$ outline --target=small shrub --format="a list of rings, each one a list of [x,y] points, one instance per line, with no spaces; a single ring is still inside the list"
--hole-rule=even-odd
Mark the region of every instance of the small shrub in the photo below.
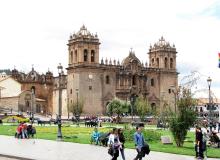
[[[152,141],[150,142],[155,141],[160,141],[161,133],[158,132],[154,130],[143,130],[143,132],[142,132],[146,141]],[[133,141],[134,139],[134,133],[137,131],[134,129],[128,129],[124,131],[124,136],[126,137],[126,141]]]

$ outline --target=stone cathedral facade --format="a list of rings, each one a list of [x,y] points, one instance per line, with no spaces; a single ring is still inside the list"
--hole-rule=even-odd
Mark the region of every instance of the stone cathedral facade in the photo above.
[[[162,36],[157,43],[156,43],[148,49],[149,64],[142,64],[136,56],[134,51],[130,50],[127,57],[121,62],[113,60],[104,60],[99,58],[99,50],[100,42],[97,34],[90,33],[84,25],[83,25],[77,33],[70,36],[68,43],[68,54],[69,58],[67,72],[67,95],[68,105],[77,100],[77,94],[79,99],[83,100],[84,104],[83,112],[86,114],[104,114],[107,108],[107,104],[116,97],[120,99],[129,101],[131,96],[139,96],[141,95],[148,99],[153,109],[161,110],[165,102],[171,106],[174,106],[174,95],[172,92],[172,88],[178,86],[178,73],[176,69],[176,56],[177,52],[174,45],[170,45]],[[147,53],[145,57],[142,58],[147,60]]]

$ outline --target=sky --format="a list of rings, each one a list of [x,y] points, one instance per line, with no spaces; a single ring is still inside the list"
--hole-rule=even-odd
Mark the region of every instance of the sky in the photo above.
[[[207,92],[208,85],[206,79],[210,76],[212,80],[212,91],[216,97],[220,98],[220,68],[218,68],[218,52],[220,52],[220,45],[219,41],[220,33],[220,1],[214,0],[134,0],[73,0],[4,0],[0,2],[0,69],[11,69],[15,68],[26,73],[30,71],[32,66],[40,73],[44,73],[49,70],[57,76],[57,66],[60,62],[66,68],[68,64],[68,49],[67,44],[70,35],[78,31],[83,23],[91,33],[97,33],[101,43],[100,48],[100,58],[109,58],[122,61],[128,54],[131,47],[134,50],[136,55],[143,63],[148,62],[148,52],[150,44],[154,44],[162,36],[169,42],[175,45],[178,52],[177,57],[177,69],[179,73],[179,82],[183,83],[182,78],[186,81],[191,78],[185,78],[193,72],[197,71],[195,75],[199,77],[195,87],[204,97],[208,97]]]

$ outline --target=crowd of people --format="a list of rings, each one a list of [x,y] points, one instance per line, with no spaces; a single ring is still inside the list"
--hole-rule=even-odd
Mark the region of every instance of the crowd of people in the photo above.
[[[112,157],[112,160],[117,160],[117,159],[119,156],[119,152],[120,152],[122,160],[125,160],[125,154],[124,150],[125,146],[124,147],[125,141],[125,137],[123,133],[123,131],[120,127],[119,129],[115,128],[110,132],[106,134],[100,134],[97,128],[95,128],[91,136],[91,142],[93,142],[97,145],[100,143],[105,144],[109,147],[108,152]],[[142,133],[142,130],[143,126],[138,126],[136,127],[136,131],[134,134],[134,144],[136,148],[137,154],[134,160],[142,160],[143,157],[150,152],[149,145],[145,142],[144,137]]]
[[[15,138],[23,139],[27,138],[31,138],[29,137],[33,138],[36,133],[36,131],[35,127],[32,126],[32,124],[26,123],[20,123],[17,128],[15,134]]]

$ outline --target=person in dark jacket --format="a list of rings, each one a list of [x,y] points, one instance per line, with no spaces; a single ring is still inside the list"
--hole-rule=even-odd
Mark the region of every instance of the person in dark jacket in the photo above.
[[[197,126],[196,129],[196,133],[195,131],[196,137],[195,144],[196,158],[204,158],[204,156],[203,151],[204,153],[203,146],[203,135],[200,127]]]
[[[119,140],[121,143],[120,151],[122,158],[122,160],[125,160],[124,149],[125,137],[124,137],[122,129],[120,129],[122,128],[118,129],[118,132]]]

